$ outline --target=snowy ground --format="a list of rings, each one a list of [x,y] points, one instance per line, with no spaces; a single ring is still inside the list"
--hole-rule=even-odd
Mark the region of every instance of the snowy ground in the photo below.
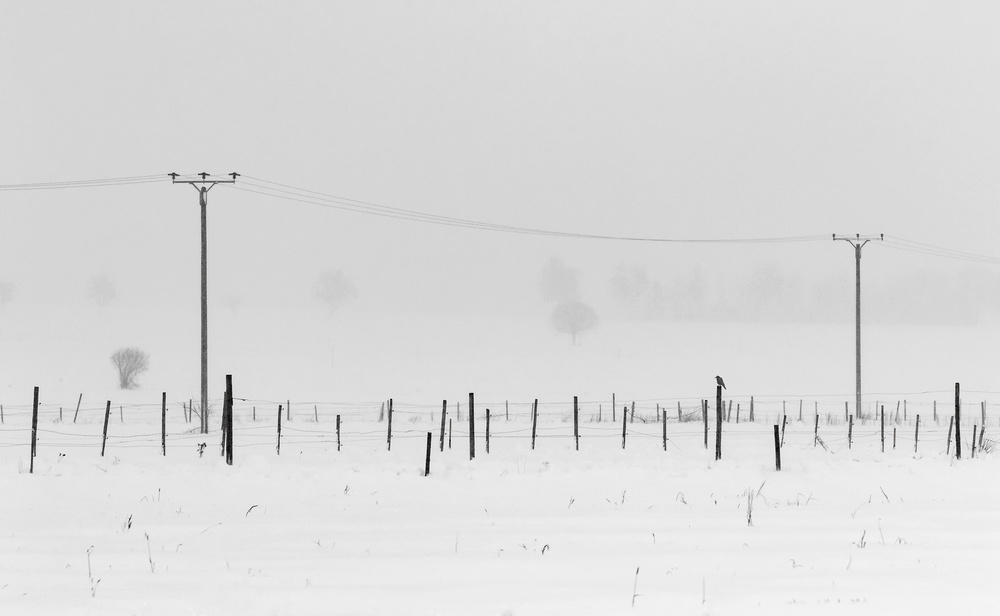
[[[965,460],[945,456],[947,422],[923,422],[918,453],[913,452],[913,417],[897,426],[897,446],[882,453],[876,423],[857,423],[851,449],[843,421],[819,426],[826,448],[814,446],[812,418],[787,425],[781,472],[775,472],[771,413],[752,424],[724,423],[723,461],[704,448],[701,420],[678,423],[672,409],[664,452],[658,424],[630,423],[627,450],[621,450],[621,423],[593,422],[592,404],[582,416],[580,450],[574,451],[570,406],[544,408],[535,451],[531,449],[529,420],[519,405],[508,422],[494,403],[489,454],[485,450],[483,406],[477,405],[477,456],[469,461],[467,422],[454,422],[451,448],[438,452],[440,408],[404,408],[395,415],[392,451],[386,451],[386,425],[369,409],[321,409],[318,423],[301,407],[284,426],[281,454],[275,454],[275,411],[238,404],[235,464],[228,468],[219,456],[219,434],[195,435],[172,403],[166,457],[161,456],[157,405],[112,412],[106,456],[100,457],[102,414],[87,410],[76,424],[49,406],[41,418],[35,473],[29,474],[29,414],[8,408],[0,439],[0,614],[457,614],[900,614],[995,613],[1000,607],[997,594],[1000,494],[995,487],[1000,465],[996,454],[969,459],[971,431],[964,426]],[[431,475],[423,476],[425,433],[435,431]],[[343,413],[342,451],[337,451],[332,413]]]

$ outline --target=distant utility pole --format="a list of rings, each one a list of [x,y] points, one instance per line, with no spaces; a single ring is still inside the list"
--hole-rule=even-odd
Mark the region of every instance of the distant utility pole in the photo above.
[[[840,240],[849,242],[855,249],[856,265],[856,410],[855,414],[859,416],[861,408],[861,293],[861,250],[871,240],[883,240],[883,233],[877,236],[861,236],[856,234],[853,238],[848,236],[838,236],[833,234],[833,241]]]
[[[208,191],[217,184],[224,183],[235,183],[239,173],[229,173],[231,180],[209,179],[209,173],[198,173],[201,179],[197,180],[179,180],[176,173],[168,174],[175,184],[190,184],[198,190],[201,210],[201,411],[200,416],[202,433],[208,433],[208,345],[207,302],[207,209]]]

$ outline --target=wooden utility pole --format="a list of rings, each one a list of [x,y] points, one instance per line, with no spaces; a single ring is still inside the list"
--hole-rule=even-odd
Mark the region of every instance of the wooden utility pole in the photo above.
[[[841,240],[849,243],[855,248],[856,268],[856,408],[855,415],[861,415],[861,393],[862,389],[861,382],[861,250],[868,242],[876,239],[880,241],[884,238],[882,233],[878,236],[861,236],[856,234],[853,238],[848,236],[838,236],[833,234],[833,241]]]
[[[207,279],[207,209],[208,191],[217,184],[234,184],[239,174],[234,172],[229,174],[231,180],[209,179],[209,174],[204,172],[197,174],[201,179],[191,180],[180,180],[177,173],[169,173],[173,184],[190,184],[198,190],[201,213],[201,406],[201,432],[208,434],[208,340]]]

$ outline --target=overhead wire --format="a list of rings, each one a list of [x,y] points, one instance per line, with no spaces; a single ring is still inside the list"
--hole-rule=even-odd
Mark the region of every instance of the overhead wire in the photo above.
[[[171,180],[162,174],[154,175],[132,176],[83,180],[47,182],[8,184],[0,184],[0,191],[20,191],[65,189],[98,187],[167,182]]]
[[[429,213],[379,204],[374,202],[358,200],[298,187],[257,177],[244,175],[240,183],[225,185],[228,188],[286,200],[370,215],[441,225],[511,233],[580,239],[644,242],[679,243],[750,244],[820,241],[828,239],[828,235],[814,235],[771,237],[733,238],[677,238],[583,233],[501,224]]]

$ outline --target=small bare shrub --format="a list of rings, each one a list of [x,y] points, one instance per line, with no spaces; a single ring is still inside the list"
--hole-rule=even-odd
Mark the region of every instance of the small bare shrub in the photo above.
[[[149,369],[149,358],[147,354],[137,347],[124,347],[115,351],[111,357],[111,361],[118,371],[120,389],[133,389],[137,387],[135,380],[139,374]]]

